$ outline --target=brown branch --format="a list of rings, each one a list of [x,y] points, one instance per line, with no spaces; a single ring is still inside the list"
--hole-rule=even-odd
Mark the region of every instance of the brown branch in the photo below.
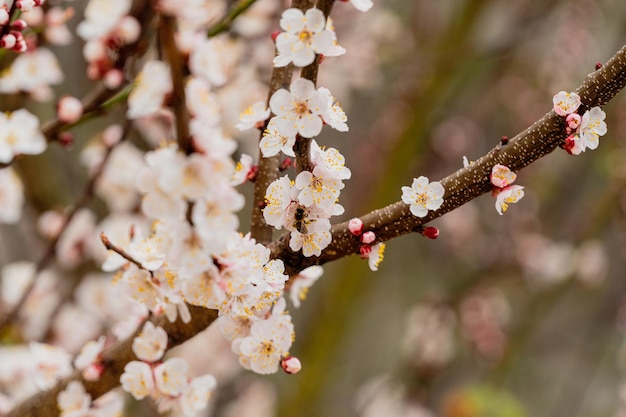
[[[421,226],[453,210],[491,190],[490,173],[494,164],[504,164],[514,171],[518,171],[555,150],[566,139],[565,123],[563,118],[550,111],[531,126],[509,141],[508,145],[496,147],[468,167],[459,170],[439,181],[445,187],[444,203],[438,210],[429,212],[425,218],[419,218],[411,214],[408,205],[400,201],[362,216],[366,230],[371,230],[377,235],[377,242],[383,242],[408,233],[419,231]],[[322,253],[320,257],[304,257],[298,252],[293,252],[289,247],[289,235],[285,235],[269,246],[272,252],[272,258],[281,259],[285,262],[286,273],[293,274],[311,265],[322,264],[350,255],[359,253],[359,241],[348,230],[348,222],[332,226],[332,242]],[[582,102],[581,111],[596,106],[602,106],[612,99],[626,84],[626,46],[624,46],[601,68],[588,76],[583,83],[576,91],[581,97]]]
[[[264,206],[265,196],[267,188],[272,182],[278,178],[280,163],[280,156],[277,156],[265,158],[259,150],[259,157],[258,170],[254,186],[254,193],[252,207],[251,224],[250,229],[251,235],[257,242],[266,243],[271,241],[274,228],[266,224],[263,215],[262,210]],[[268,105],[272,95],[281,88],[288,89],[291,81],[293,70],[293,64],[282,68],[273,67],[270,83],[270,87],[267,101]],[[312,7],[314,3],[312,0],[294,0],[291,5],[302,10],[306,10]],[[259,140],[262,138],[262,131]]]
[[[310,146],[312,138],[307,138],[297,135],[294,147],[295,159],[295,163],[298,173],[304,171],[312,171],[314,167],[310,159]],[[302,69],[300,74],[302,78],[312,81],[316,86],[319,67],[321,60],[321,56],[316,54],[314,61],[310,64]],[[316,5],[317,8],[321,10],[327,19],[329,15],[335,0],[319,0]]]
[[[95,399],[119,385],[119,380],[127,363],[137,359],[132,351],[133,336],[116,344],[106,351],[103,358],[104,372],[98,381],[85,381],[78,372],[60,382],[54,387],[49,390],[38,393],[17,406],[3,417],[58,417],[60,412],[57,403],[57,395],[72,381],[79,381],[84,385],[87,392]],[[176,346],[186,341],[208,327],[217,317],[217,311],[194,306],[189,306],[192,319],[190,323],[184,324],[180,319],[173,323],[169,322],[162,316],[154,320],[155,324],[164,328],[168,334],[168,349]],[[137,332],[141,331],[140,327]]]
[[[173,87],[173,92],[171,100],[171,104],[174,112],[178,146],[186,155],[194,152],[189,129],[189,114],[187,110],[186,103],[184,79],[185,79],[183,60],[175,40],[176,22],[176,18],[171,16],[161,15],[159,20],[158,31],[158,35],[166,60],[169,65]]]

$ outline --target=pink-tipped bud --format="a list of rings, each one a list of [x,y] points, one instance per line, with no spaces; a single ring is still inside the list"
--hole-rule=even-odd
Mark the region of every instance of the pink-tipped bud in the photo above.
[[[436,227],[432,227],[428,226],[430,227],[425,227],[422,232],[422,235],[430,239],[436,239],[439,235],[439,231]]]
[[[601,62],[597,62],[595,65],[595,69],[598,70],[601,68],[602,68],[603,64]]]
[[[375,233],[371,231],[366,231],[368,232],[363,233],[361,237],[361,242],[365,244],[369,244],[373,242],[376,238],[376,237]]]
[[[28,26],[26,21],[23,19],[17,19],[11,24],[11,28],[14,30],[18,31],[22,31]]]
[[[246,176],[246,180],[252,182],[253,182],[256,180],[259,168],[258,169],[258,165],[252,165]]]
[[[107,71],[103,78],[103,82],[106,88],[113,90],[119,87],[124,81],[124,75],[122,71],[118,69],[112,69]]]
[[[33,7],[37,6],[36,2],[33,0],[17,0],[16,5],[17,8],[23,12],[27,12],[31,11]]]
[[[95,381],[99,380],[102,375],[104,371],[104,365],[98,362],[97,363],[93,363],[89,365],[83,369],[82,374],[83,378],[88,381]]]
[[[0,25],[6,25],[8,22],[9,24],[10,16],[8,10],[4,8],[0,8]]]
[[[574,131],[580,126],[581,120],[582,119],[580,115],[576,113],[572,113],[566,116],[566,122],[568,126],[568,127]]]
[[[67,131],[63,132],[61,132],[58,136],[58,141],[61,145],[63,147],[67,149],[71,149],[74,144],[74,136],[71,132]]]
[[[361,259],[367,259],[369,258],[372,251],[372,249],[370,245],[364,244],[366,245],[362,245],[359,250]]]
[[[288,169],[294,165],[292,158],[286,157],[281,163],[279,167],[280,172],[281,171],[284,171]]]
[[[349,231],[355,236],[359,236],[363,231],[363,223],[361,219],[357,218],[354,218],[349,221],[348,226]]]
[[[112,147],[116,145],[122,138],[123,134],[123,129],[121,125],[117,124],[114,124],[107,127],[102,133],[101,139],[104,144],[108,147]]]
[[[28,46],[27,42],[23,39],[19,40],[18,40],[16,44],[13,48],[14,51],[18,53],[22,53],[25,52],[29,49]]]
[[[289,356],[284,358],[281,361],[281,366],[284,371],[288,374],[295,374],[301,371],[302,366],[300,361],[297,357]]]
[[[79,120],[83,113],[84,108],[81,102],[78,98],[71,96],[63,96],[59,101],[57,105],[57,116],[59,120],[65,123],[73,123]]]
[[[325,55],[321,54],[319,54],[319,60],[318,64],[322,64],[325,60]]]
[[[276,41],[277,36],[281,34],[283,32],[279,31],[275,31],[271,33],[271,39],[274,41]]]
[[[12,34],[8,34],[3,36],[0,40],[0,47],[6,48],[7,49],[11,49],[15,47],[17,42],[17,41],[16,37]]]

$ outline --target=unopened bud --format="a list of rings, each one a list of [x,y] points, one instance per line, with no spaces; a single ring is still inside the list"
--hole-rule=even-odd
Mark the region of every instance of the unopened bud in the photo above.
[[[274,41],[276,41],[277,36],[281,34],[283,32],[279,31],[275,31],[271,33],[271,39]]]
[[[6,25],[8,22],[9,24],[10,16],[8,10],[4,8],[0,8],[0,25]]]
[[[375,233],[371,231],[366,231],[368,232],[363,233],[361,237],[361,242],[365,244],[369,244],[373,242],[376,238],[376,237]]]
[[[292,159],[287,157],[281,163],[279,167],[280,172],[281,171],[284,171],[288,169],[293,166],[293,161]]]
[[[23,19],[17,19],[11,24],[11,28],[17,31],[22,31],[28,26],[26,21]]]
[[[124,81],[124,75],[122,71],[118,69],[112,69],[107,71],[103,78],[103,82],[106,88],[112,90],[118,88]]]
[[[88,381],[95,381],[99,380],[102,375],[104,371],[104,365],[98,361],[97,363],[93,363],[89,365],[83,369],[82,374],[83,378]]]
[[[62,146],[67,149],[71,148],[74,144],[74,137],[72,133],[68,131],[64,131],[66,132],[61,132],[58,136],[58,141],[61,145]]]
[[[112,147],[116,145],[122,138],[123,134],[123,129],[121,125],[117,124],[114,124],[107,127],[102,133],[101,139],[104,144],[108,147]]]
[[[0,40],[0,46],[7,49],[11,49],[15,47],[17,41],[16,37],[12,34],[8,34],[3,36]]]
[[[361,219],[357,218],[354,218],[349,221],[348,226],[349,231],[355,236],[357,236],[361,234],[363,230],[363,223]]]
[[[246,176],[246,180],[253,182],[256,180],[259,168],[258,169],[258,165],[252,165]]]
[[[284,371],[288,374],[295,374],[299,372],[301,370],[302,366],[300,361],[297,357],[289,356],[284,358],[281,361],[281,366]]]
[[[439,235],[439,229],[435,227],[432,227],[428,226],[430,227],[425,227],[422,232],[422,235],[430,239],[436,239]]]
[[[57,116],[59,120],[65,123],[73,123],[79,120],[83,113],[84,108],[81,102],[78,98],[71,96],[63,96],[59,101],[57,105]]]
[[[372,251],[372,249],[370,245],[364,244],[366,245],[362,245],[359,250],[361,259],[367,259],[369,258]]]
[[[595,65],[595,69],[598,70],[601,68],[602,68],[603,64],[601,62],[597,62]]]
[[[566,120],[568,127],[574,131],[580,126],[581,121],[581,117],[579,114],[575,113],[570,113],[572,114],[567,115]]]
[[[509,141],[509,140],[508,136],[504,135],[501,138],[501,144],[503,145],[507,145]]]

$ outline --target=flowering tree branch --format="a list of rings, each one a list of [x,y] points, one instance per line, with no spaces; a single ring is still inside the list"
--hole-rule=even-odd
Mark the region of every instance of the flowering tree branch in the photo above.
[[[430,211],[424,218],[417,218],[410,213],[408,205],[402,202],[397,202],[367,214],[361,217],[366,229],[374,231],[378,242],[386,241],[405,234],[418,231],[426,223],[450,211],[491,190],[490,175],[492,167],[496,164],[506,165],[514,171],[518,171],[539,159],[549,154],[562,144],[566,136],[564,120],[551,111],[504,145],[499,145],[467,167],[461,169],[440,181],[445,189],[444,203],[437,211]],[[75,374],[50,390],[38,394],[13,409],[7,416],[16,417],[36,416],[43,409],[46,415],[57,416],[56,397],[71,380],[81,380],[89,394],[96,397],[117,386],[125,364],[136,358],[131,349],[133,336],[114,346],[104,353],[105,370],[100,380],[95,382],[83,381],[80,375]],[[303,257],[288,248],[288,237],[283,237],[270,245],[272,257],[284,261],[287,272],[292,275],[313,264],[323,264],[358,252],[359,242],[348,230],[346,222],[332,227],[333,240],[320,257]],[[626,85],[626,46],[624,46],[601,68],[588,76],[576,91],[581,97],[584,108],[605,105]],[[179,321],[170,324],[162,317],[157,321],[169,334],[168,349],[191,338],[211,324],[217,317],[217,311],[189,305],[192,321],[186,324]]]
[[[251,225],[251,236],[260,242],[267,242],[271,241],[274,228],[266,224],[264,219],[262,210],[267,188],[278,177],[280,162],[280,156],[276,156],[265,158],[260,151],[259,156],[258,170],[254,187],[254,194],[252,206]],[[293,65],[279,68],[273,66],[267,103],[275,92],[282,88],[287,88],[291,80],[293,72]],[[314,2],[311,0],[293,0],[292,7],[305,10],[313,6]],[[318,65],[317,60],[313,65]],[[263,131],[260,136],[262,137]]]
[[[408,233],[420,231],[421,226],[492,190],[490,175],[493,165],[500,164],[507,166],[513,171],[517,171],[549,154],[562,144],[567,136],[564,119],[551,110],[528,128],[511,139],[507,145],[498,145],[469,166],[459,170],[439,181],[445,189],[444,203],[437,211],[429,211],[425,217],[421,218],[412,215],[407,204],[399,201],[360,217],[364,224],[364,230],[372,230],[376,235],[376,242],[383,242]],[[287,273],[293,274],[311,265],[320,265],[350,255],[359,253],[360,242],[348,229],[348,221],[332,226],[332,242],[319,257],[303,257],[289,249],[289,235],[282,236],[279,240],[271,244],[272,257],[284,261]],[[626,46],[624,46],[602,67],[589,75],[576,91],[581,96],[582,110],[606,104],[626,85]]]

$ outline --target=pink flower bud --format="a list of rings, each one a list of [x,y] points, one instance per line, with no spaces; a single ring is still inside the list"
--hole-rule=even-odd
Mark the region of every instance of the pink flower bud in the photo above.
[[[89,365],[83,369],[82,374],[83,378],[88,381],[95,381],[99,380],[104,371],[104,364],[97,362],[99,363],[94,363]]]
[[[8,34],[3,36],[0,40],[0,46],[7,49],[11,49],[15,47],[17,41],[16,37],[12,34]]]
[[[369,244],[373,242],[376,238],[375,232],[369,231],[364,233],[363,234],[361,237],[361,242],[365,244]]]
[[[83,106],[80,100],[75,97],[69,96],[63,96],[59,101],[57,107],[57,115],[59,120],[65,123],[73,123],[79,120],[83,113]]]
[[[4,8],[0,8],[0,25],[6,25],[8,22],[9,24],[9,18],[10,18],[8,10]]]
[[[26,52],[28,50],[28,46],[26,41],[23,39],[19,40],[18,40],[16,44],[13,48],[14,51],[20,53]]]
[[[258,173],[258,166],[256,165],[252,165],[246,176],[246,180],[253,182],[255,181]]]
[[[364,244],[366,245],[362,245],[359,250],[361,259],[367,259],[369,258],[372,251],[372,249],[370,245]]]
[[[299,372],[301,370],[302,366],[300,361],[297,357],[289,356],[282,359],[281,364],[282,369],[288,374],[295,374]]]
[[[58,141],[64,148],[69,149],[74,145],[74,136],[72,132],[66,131],[65,132],[61,132],[58,136]]]
[[[276,41],[277,36],[281,34],[283,32],[279,31],[275,31],[271,33],[271,39],[274,41]]]
[[[106,88],[113,90],[119,87],[124,81],[124,75],[122,71],[118,69],[112,69],[107,71],[103,78],[103,82]]]
[[[113,124],[105,129],[102,133],[101,139],[104,144],[108,147],[112,147],[118,143],[121,139],[123,135],[123,127],[117,124]]]
[[[288,169],[294,165],[292,159],[288,157],[286,157],[281,163],[279,169],[280,171],[284,171]]]
[[[21,19],[17,19],[11,24],[11,28],[18,31],[22,31],[28,26],[25,20]]]
[[[569,128],[575,131],[580,125],[582,119],[580,115],[576,113],[572,113],[566,116],[566,122]]]
[[[349,221],[348,226],[349,231],[355,236],[357,236],[361,234],[363,230],[363,223],[361,219],[357,218],[354,218]]]
[[[436,227],[432,227],[428,226],[430,227],[425,227],[422,232],[423,236],[433,240],[436,239],[439,235],[439,231]]]

